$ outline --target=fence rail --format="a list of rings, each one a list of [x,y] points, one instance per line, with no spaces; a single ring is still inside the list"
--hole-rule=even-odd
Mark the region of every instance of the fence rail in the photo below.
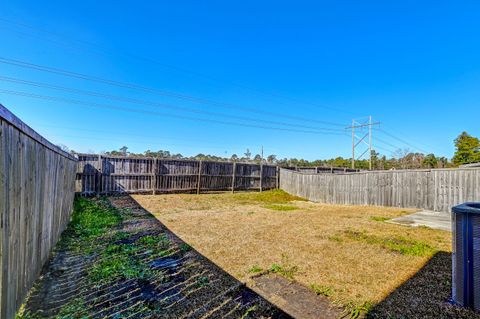
[[[14,318],[17,309],[21,305],[26,294],[41,270],[57,240],[69,221],[73,203],[76,159],[58,148],[35,132],[0,104],[0,293],[0,318]]]
[[[276,166],[260,164],[190,160],[174,159],[165,159],[146,157],[129,157],[109,156],[93,154],[78,154],[76,185],[76,192],[84,195],[122,193],[135,193],[150,192],[154,194],[172,192],[197,192],[229,190],[264,190],[278,187],[278,170]]]
[[[340,167],[328,167],[318,166],[316,167],[294,167],[293,170],[304,173],[319,174],[338,174],[356,172],[360,172],[360,170],[359,169],[355,169]]]
[[[385,171],[371,171],[342,174],[307,174],[284,169],[280,169],[280,188],[292,194],[303,197],[316,202],[335,204],[362,205],[372,205],[423,209],[444,212],[450,212],[452,206],[469,201],[480,201],[480,168],[459,168],[457,169],[409,170]]]

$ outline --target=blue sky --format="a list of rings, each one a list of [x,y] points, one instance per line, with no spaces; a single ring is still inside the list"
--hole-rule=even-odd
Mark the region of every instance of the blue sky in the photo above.
[[[80,152],[112,150],[126,145],[134,152],[163,149],[186,155],[205,153],[229,156],[233,153],[242,155],[248,147],[255,155],[263,145],[266,154],[311,159],[351,155],[351,132],[343,130],[353,119],[371,115],[383,124],[373,134],[374,148],[388,156],[398,147],[450,157],[454,154],[453,140],[463,129],[479,137],[480,99],[480,2],[428,1],[217,1],[87,1],[75,2],[5,1],[1,3],[0,29],[1,49],[0,62],[0,102],[48,139]],[[112,85],[13,65],[12,60],[79,73],[116,82]],[[83,90],[75,92],[51,87],[52,85]],[[35,94],[35,99],[17,94]],[[92,95],[91,91],[110,96]]]

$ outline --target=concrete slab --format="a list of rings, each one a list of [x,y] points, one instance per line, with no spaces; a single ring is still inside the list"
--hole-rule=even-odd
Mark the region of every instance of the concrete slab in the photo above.
[[[253,285],[252,289],[279,307],[294,318],[311,319],[330,319],[343,318],[344,310],[332,304],[330,300],[325,296],[317,295],[310,289],[294,281],[291,281],[276,275],[269,274],[257,276],[253,278]]]
[[[423,211],[407,215],[392,219],[386,222],[397,224],[416,227],[420,226],[424,226],[428,227],[447,231],[451,231],[451,214],[442,212],[426,211]]]

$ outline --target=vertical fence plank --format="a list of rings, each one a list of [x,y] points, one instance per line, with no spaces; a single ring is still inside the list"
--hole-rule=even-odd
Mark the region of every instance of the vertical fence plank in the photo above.
[[[233,163],[232,174],[232,179],[231,188],[231,192],[234,193],[235,189],[236,173],[236,162]]]
[[[151,180],[152,194],[155,195],[156,195],[157,183],[157,173],[158,159],[156,158],[155,157],[153,161],[152,174],[152,182]]]
[[[259,191],[262,192],[263,188],[263,164],[261,161],[260,166],[260,172]]]
[[[101,194],[102,192],[102,188],[103,172],[103,168],[102,157],[99,153],[97,163],[97,174],[96,178],[95,191],[97,194]]]
[[[198,173],[197,184],[197,188],[196,190],[197,194],[200,194],[201,186],[202,167],[202,161],[200,160],[198,164]]]

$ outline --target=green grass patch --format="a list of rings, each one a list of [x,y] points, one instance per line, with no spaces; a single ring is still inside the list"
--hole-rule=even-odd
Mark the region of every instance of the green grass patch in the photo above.
[[[338,242],[343,242],[344,239],[338,235],[330,235],[332,236],[328,236],[328,240]]]
[[[190,207],[186,207],[187,210],[196,211],[208,210],[212,209],[212,206],[208,206],[204,205],[205,206],[198,206]]]
[[[188,245],[179,249],[172,244],[165,234],[156,234],[124,231],[120,226],[122,222],[130,217],[134,218],[130,210],[114,208],[106,198],[90,198],[76,197],[72,219],[62,237],[60,244],[55,249],[69,251],[78,251],[86,255],[95,256],[94,263],[87,268],[86,284],[90,286],[108,285],[127,279],[163,280],[164,276],[162,271],[151,267],[151,262],[157,258],[173,254],[180,250],[185,251],[189,249]],[[55,318],[59,319],[88,318],[85,303],[82,299],[78,298],[62,306],[59,313]],[[21,313],[16,319],[41,319],[41,314]],[[208,278],[200,278],[198,285],[209,285]]]
[[[171,243],[170,242],[166,236],[162,234],[163,235],[148,235],[140,238],[136,243],[138,245],[142,247],[142,248],[157,249],[164,250],[170,247]]]
[[[437,250],[426,242],[418,241],[401,237],[387,237],[385,238],[373,235],[366,234],[365,232],[361,232],[357,231],[347,230],[345,233],[347,237],[354,240],[363,242],[374,245],[378,245],[384,248],[404,255],[417,256],[432,256]]]
[[[76,236],[86,240],[104,234],[109,229],[118,224],[122,221],[122,217],[118,210],[111,206],[107,200],[103,199],[95,201],[80,197],[77,197],[74,203],[74,210],[72,216],[71,226],[73,229]]]
[[[347,304],[343,313],[342,312],[343,317],[347,317],[347,316],[351,319],[363,318],[366,315],[373,309],[374,305],[372,302],[367,301],[365,302],[360,304],[356,304],[352,302]],[[390,318],[394,318],[396,317],[392,317]]]
[[[77,250],[85,250],[90,251],[92,247],[98,245],[96,239],[106,234],[113,228],[121,223],[123,219],[122,215],[114,208],[110,204],[105,198],[97,199],[89,199],[81,197],[77,197],[74,201],[72,218],[58,245],[59,248],[65,248]]]
[[[313,284],[309,287],[318,295],[320,295],[328,297],[332,296],[334,292],[334,289],[330,287],[321,285]]]
[[[67,249],[75,251],[80,251],[88,254],[94,251],[101,243],[98,239],[102,237],[115,236],[123,236],[120,232],[111,235],[112,230],[121,223],[124,219],[120,212],[112,206],[106,198],[94,199],[89,199],[82,197],[77,197],[74,201],[72,218],[66,230],[57,245],[57,249]]]
[[[298,267],[290,263],[288,258],[286,255],[282,255],[282,261],[279,263],[275,263],[271,265],[269,270],[270,272],[278,274],[288,279],[293,279],[295,275],[298,271]]]
[[[197,282],[197,286],[200,287],[205,287],[210,285],[210,281],[208,277],[204,276],[200,276],[202,277],[198,277]]]
[[[277,204],[283,204],[288,203],[292,201],[306,201],[306,199],[297,196],[291,195],[286,192],[282,190],[268,190],[270,191],[257,192],[237,193],[231,196],[240,203],[247,204],[254,203]]]
[[[73,300],[66,305],[62,307],[60,311],[56,317],[56,319],[61,319],[82,318],[88,318],[88,314],[86,305],[85,304],[85,300],[82,298],[78,298]]]
[[[66,304],[61,307],[58,314],[53,317],[45,317],[44,315],[37,313],[33,313],[24,311],[24,304],[22,307],[16,314],[15,319],[46,319],[50,318],[59,319],[85,319],[89,318],[86,305],[85,304],[85,300],[82,298],[77,298],[70,301]]]
[[[123,252],[119,252],[112,254],[105,258],[100,262],[95,264],[88,273],[88,277],[95,284],[109,282],[121,278],[126,279],[137,278],[141,278],[145,276],[146,267],[142,267],[140,263],[136,262],[134,258],[130,258],[128,249]]]
[[[370,217],[370,220],[378,222],[384,222],[390,219],[391,218],[380,216],[374,216]]]
[[[152,270],[149,265],[136,255],[148,251],[150,258],[162,257],[168,255],[172,252],[171,244],[165,235],[147,235],[140,238],[132,243],[120,243],[114,242],[105,247],[101,254],[101,261],[95,264],[87,274],[92,283],[104,283],[114,281],[119,279],[146,278],[150,278],[157,275],[158,271]]]
[[[245,319],[249,317],[251,313],[252,313],[258,308],[256,307],[258,306],[254,305],[250,307],[249,307],[240,318],[241,319]]]
[[[264,269],[257,265],[252,266],[249,270],[249,273],[253,273],[256,274],[260,273],[264,271]]]
[[[271,204],[270,204],[269,205],[265,205],[262,207],[269,209],[277,211],[289,211],[296,210],[297,208],[296,206],[290,205]]]
[[[180,246],[180,250],[183,252],[188,252],[192,250],[192,247],[186,243],[182,243]]]

